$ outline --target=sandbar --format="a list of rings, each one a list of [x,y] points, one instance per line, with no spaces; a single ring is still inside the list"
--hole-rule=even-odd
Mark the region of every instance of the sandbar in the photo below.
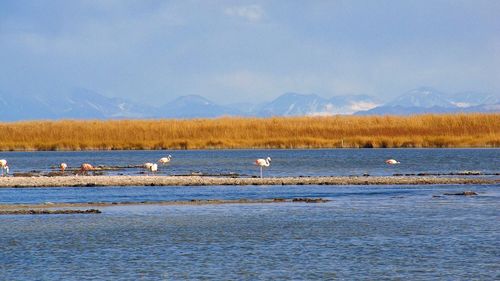
[[[45,176],[25,177],[0,177],[0,187],[6,188],[11,187],[17,188],[28,187],[87,187],[110,186],[208,186],[231,185],[417,185],[440,184],[500,184],[500,178],[496,177],[492,178],[452,177],[428,176],[331,176],[309,177],[276,177],[260,178],[226,177],[194,176],[170,176],[118,175],[116,176],[101,175],[97,176],[57,176],[49,177]]]

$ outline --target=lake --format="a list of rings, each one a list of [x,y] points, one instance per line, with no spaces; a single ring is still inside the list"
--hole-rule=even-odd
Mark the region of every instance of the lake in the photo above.
[[[177,205],[140,205],[100,207],[102,214],[78,215],[0,215],[0,280],[409,280],[498,280],[500,273],[500,185],[350,186],[307,186],[76,187],[56,188],[0,188],[0,204],[59,202],[116,202],[173,201],[197,199],[257,199],[306,197],[331,199],[325,203],[284,203],[181,206]],[[391,175],[395,173],[448,173],[470,170],[492,173],[498,173],[500,151],[495,149],[380,149],[368,150],[307,150],[169,151],[55,152],[12,152],[0,154],[0,158],[7,158],[13,170],[48,170],[63,160],[73,166],[85,161],[105,165],[139,164],[171,153],[174,161],[160,170],[164,174],[181,174],[195,171],[218,174],[231,172],[254,176],[259,172],[252,164],[253,158],[269,156],[273,158],[272,166],[264,172],[267,176],[300,175],[345,175],[356,174]],[[476,191],[478,196],[448,196],[443,193],[466,191]],[[388,167],[383,161],[388,158],[398,159],[402,164]],[[140,170],[128,169],[124,173],[137,174]]]
[[[4,202],[76,202],[100,200],[104,201],[181,200],[192,198],[205,199],[323,197],[333,201],[318,204],[296,203],[246,204],[183,206],[122,206],[102,208],[103,213],[98,215],[24,215],[0,217],[0,280],[177,280],[181,279],[202,280],[210,279],[219,280],[251,279],[260,280],[317,280],[346,279],[365,280],[402,279],[423,280],[438,279],[461,280],[493,280],[498,277],[500,260],[500,228],[499,220],[500,194],[498,186],[280,186],[239,187],[129,187],[6,189],[1,193]],[[474,197],[444,196],[443,193],[461,191],[471,189],[480,194]]]

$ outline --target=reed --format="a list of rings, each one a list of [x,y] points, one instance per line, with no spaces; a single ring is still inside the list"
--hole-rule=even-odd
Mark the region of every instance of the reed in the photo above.
[[[114,120],[100,121],[94,120],[80,121],[72,120],[50,121],[35,121],[0,123],[0,150],[5,151],[32,150],[128,150],[151,149],[199,149],[280,148],[360,148],[437,147],[500,147],[500,114],[446,114],[440,115],[393,116],[352,116],[306,117],[245,118],[229,117],[210,119],[201,119],[181,120],[173,119],[151,120]]]

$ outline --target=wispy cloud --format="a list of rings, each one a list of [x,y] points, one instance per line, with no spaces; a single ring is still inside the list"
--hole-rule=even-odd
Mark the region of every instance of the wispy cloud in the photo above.
[[[261,20],[263,18],[264,14],[264,10],[261,6],[257,5],[247,5],[243,6],[235,6],[226,8],[224,11],[225,14],[231,16],[240,17],[245,19],[251,22],[257,22]]]

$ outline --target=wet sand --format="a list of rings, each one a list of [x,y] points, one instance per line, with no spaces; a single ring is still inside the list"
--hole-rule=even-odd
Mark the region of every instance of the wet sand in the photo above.
[[[105,186],[205,186],[228,185],[416,185],[439,184],[500,184],[500,178],[491,179],[462,177],[411,176],[351,176],[329,177],[286,177],[252,178],[214,177],[198,176],[55,176],[51,177],[41,176],[35,177],[0,177],[0,187],[82,187]]]

